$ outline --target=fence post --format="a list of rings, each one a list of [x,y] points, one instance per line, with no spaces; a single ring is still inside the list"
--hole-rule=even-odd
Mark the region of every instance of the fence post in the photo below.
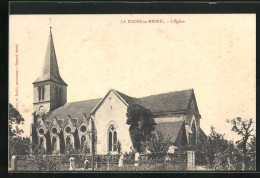
[[[124,156],[125,155],[121,154],[118,162],[118,167],[123,167],[123,164]]]
[[[138,152],[136,152],[135,155],[135,166],[138,167],[139,165],[139,156],[140,156]]]
[[[74,157],[70,157],[69,162],[70,160],[70,166],[69,170],[75,170],[75,158]]]
[[[187,170],[195,170],[195,151],[187,151]]]
[[[11,170],[13,171],[17,171],[17,156],[15,155],[13,155],[11,159]]]
[[[95,167],[97,170],[98,166],[98,162],[97,164],[98,159],[96,157],[95,163]]]
[[[109,172],[110,169],[109,156],[108,154],[107,157],[107,161],[106,159],[107,163],[107,169]]]
[[[84,162],[84,170],[88,170],[89,166],[89,162],[87,158],[86,158]]]

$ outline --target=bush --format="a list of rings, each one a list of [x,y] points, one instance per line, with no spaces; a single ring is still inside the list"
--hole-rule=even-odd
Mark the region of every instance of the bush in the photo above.
[[[16,137],[18,138],[14,137],[9,137],[9,160],[11,160],[11,157],[14,155],[26,155],[30,154],[30,139],[28,138]]]
[[[68,154],[74,154],[75,153],[75,149],[73,148],[72,144],[67,144],[65,149],[65,153]]]
[[[148,138],[147,139],[146,141],[142,143],[143,147],[143,150],[147,151],[145,152],[149,152],[155,157],[159,157],[163,156],[164,157],[167,153],[170,145],[169,136],[165,134],[163,134],[160,130],[156,130],[154,134],[150,135],[152,136]]]
[[[46,150],[42,147],[39,145],[34,145],[36,146],[32,146],[34,147],[33,152],[34,155],[45,155],[46,154]]]

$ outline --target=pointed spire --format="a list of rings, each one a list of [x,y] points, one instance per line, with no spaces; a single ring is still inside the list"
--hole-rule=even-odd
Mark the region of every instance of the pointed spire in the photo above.
[[[52,29],[51,24],[51,18],[49,19],[50,21],[50,34],[51,32],[51,27]]]
[[[53,81],[62,84],[67,85],[60,76],[56,56],[54,45],[51,28],[52,28],[50,23],[50,31],[48,43],[46,52],[45,57],[44,63],[41,74],[34,83],[36,83],[44,81]],[[50,22],[51,24],[51,20],[50,18]]]

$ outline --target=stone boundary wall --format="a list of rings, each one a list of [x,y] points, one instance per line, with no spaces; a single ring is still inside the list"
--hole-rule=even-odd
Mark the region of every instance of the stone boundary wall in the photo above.
[[[140,154],[138,162],[138,168],[135,164],[134,157],[129,156],[124,158],[123,166],[118,166],[119,162],[120,155],[96,155],[94,161],[94,171],[172,171],[176,171],[195,170],[195,151],[188,151],[186,152],[177,152],[172,154],[168,154],[163,156],[150,154]],[[92,155],[74,154],[70,154],[68,155],[14,155],[11,160],[11,167],[10,171],[20,172],[21,171],[69,171],[73,171],[84,170],[84,161],[87,159],[89,162],[90,167],[92,167]],[[71,160],[73,160],[73,168],[71,168]]]

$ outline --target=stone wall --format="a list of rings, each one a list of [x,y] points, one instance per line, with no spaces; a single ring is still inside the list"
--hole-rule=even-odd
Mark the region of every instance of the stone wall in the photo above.
[[[129,152],[132,145],[132,144],[129,132],[129,128],[130,126],[126,124],[127,116],[126,118],[127,107],[113,91],[110,91],[110,92],[103,102],[100,106],[95,113],[95,122],[94,120],[95,125],[97,140],[97,154],[107,154],[108,150],[108,130],[111,125],[115,125],[114,126],[117,132],[117,136],[122,146],[122,152]]]
[[[118,166],[119,162],[119,155],[95,155],[94,170],[97,171],[105,171],[109,170],[118,171],[186,171],[186,170],[190,171],[195,170],[195,152],[193,151],[186,152],[177,152],[173,154],[168,154],[167,157],[163,156],[159,157],[155,157],[152,155],[140,154],[138,166],[135,166],[135,162],[133,158],[126,156],[124,157],[123,166],[121,167]],[[66,155],[21,155],[13,156],[11,162],[11,167],[10,171],[70,171],[84,170],[84,163],[87,158],[88,161],[92,168],[92,155],[74,154],[68,154]],[[72,157],[74,164],[73,169],[70,169]]]

